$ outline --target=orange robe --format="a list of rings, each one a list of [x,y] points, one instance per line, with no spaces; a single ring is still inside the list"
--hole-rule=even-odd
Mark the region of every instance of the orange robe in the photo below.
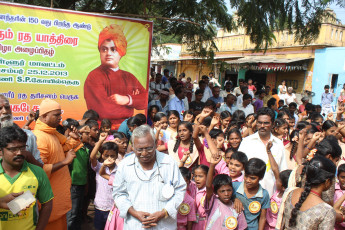
[[[37,138],[37,144],[41,158],[44,163],[43,169],[47,174],[50,181],[54,196],[53,203],[53,207],[49,222],[45,229],[48,230],[63,230],[67,229],[66,214],[72,207],[70,190],[71,184],[71,179],[68,166],[65,166],[54,172],[52,172],[52,165],[65,159],[65,152],[72,148],[79,146],[80,142],[76,141],[72,139],[68,140],[65,136],[57,132],[55,128],[50,127],[41,121],[37,120],[35,128],[33,132]]]

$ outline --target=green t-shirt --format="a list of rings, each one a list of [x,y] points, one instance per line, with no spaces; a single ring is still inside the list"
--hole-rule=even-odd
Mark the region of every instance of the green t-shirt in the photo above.
[[[81,147],[76,153],[76,157],[73,161],[70,168],[71,176],[73,185],[86,185],[87,183],[88,162],[89,160],[89,150],[85,147]]]

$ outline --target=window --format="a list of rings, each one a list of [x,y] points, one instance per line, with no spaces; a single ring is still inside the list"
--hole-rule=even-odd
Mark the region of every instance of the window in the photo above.
[[[341,42],[342,40],[342,38],[343,32],[340,32],[339,39]]]
[[[330,86],[332,94],[334,92],[336,92],[338,81],[338,74],[332,74],[331,77],[331,86]]]
[[[332,28],[331,35],[331,39],[333,39],[334,30]]]

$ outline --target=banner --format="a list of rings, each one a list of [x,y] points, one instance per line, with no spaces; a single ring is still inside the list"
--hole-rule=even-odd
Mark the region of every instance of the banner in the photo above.
[[[2,2],[0,8],[0,92],[9,98],[15,123],[20,125],[24,124],[31,109],[35,110],[39,109],[39,105],[44,98],[54,99],[61,105],[63,112],[63,119],[70,118],[81,119],[84,112],[88,109],[92,109],[98,112],[101,119],[107,118],[111,120],[114,126],[118,126],[123,120],[138,112],[146,113],[148,98],[148,82],[151,50],[152,30],[153,24],[149,21],[64,10],[29,6]]]

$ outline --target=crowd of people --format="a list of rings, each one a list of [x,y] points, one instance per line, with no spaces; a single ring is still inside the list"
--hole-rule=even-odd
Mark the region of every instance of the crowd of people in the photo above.
[[[345,229],[345,159],[342,154],[345,144],[344,102],[340,100],[336,114],[329,109],[334,97],[326,84],[321,106],[311,104],[307,96],[298,101],[291,87],[287,88],[284,82],[276,88],[260,87],[251,80],[245,81],[240,79],[237,87],[230,81],[225,81],[224,90],[212,74],[202,77],[198,84],[194,83],[182,73],[178,79],[171,76],[168,70],[164,70],[164,75],[158,74],[152,75],[149,86],[148,116],[139,113],[123,121],[118,130],[112,130],[111,120],[103,119],[93,110],[86,111],[81,119],[69,118],[61,120],[62,107],[54,100],[44,98],[38,110],[30,112],[27,123],[21,128],[14,123],[9,99],[0,94],[0,149],[1,153],[0,168],[1,187],[0,192],[1,229],[57,229],[79,230],[86,219],[88,207],[91,202],[95,205],[94,226],[96,230],[149,229],[186,229],[190,230],[221,229]],[[35,196],[36,201],[16,214],[11,212],[8,203],[28,190]]]

